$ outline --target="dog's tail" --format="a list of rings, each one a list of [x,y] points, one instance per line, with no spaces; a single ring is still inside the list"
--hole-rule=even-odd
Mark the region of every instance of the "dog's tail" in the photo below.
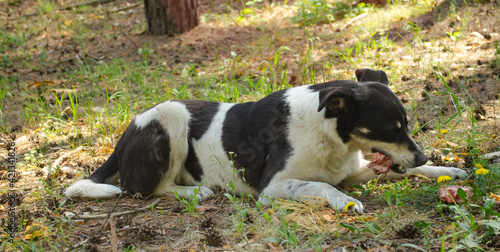
[[[96,170],[87,178],[77,182],[66,189],[65,195],[69,197],[103,198],[109,198],[121,193],[122,189],[111,184],[116,183],[118,176],[118,169],[119,169],[117,153],[113,153],[105,163]]]

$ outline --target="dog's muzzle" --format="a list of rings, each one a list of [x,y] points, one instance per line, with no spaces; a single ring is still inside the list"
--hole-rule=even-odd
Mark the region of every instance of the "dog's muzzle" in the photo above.
[[[424,153],[420,151],[420,152],[414,155],[415,157],[415,162],[416,166],[415,167],[421,166],[425,164],[426,164],[427,160],[427,159]]]

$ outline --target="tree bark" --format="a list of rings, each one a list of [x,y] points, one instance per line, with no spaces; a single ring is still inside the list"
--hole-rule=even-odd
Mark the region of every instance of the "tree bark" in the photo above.
[[[154,35],[167,35],[171,36],[183,33],[192,29],[198,25],[198,0],[144,0],[146,18],[147,22],[147,33]]]

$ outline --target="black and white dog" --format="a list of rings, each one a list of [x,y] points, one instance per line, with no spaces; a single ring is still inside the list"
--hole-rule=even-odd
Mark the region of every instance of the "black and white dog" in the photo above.
[[[119,194],[122,189],[114,185],[119,181],[122,187],[132,194],[140,192],[143,196],[172,194],[176,191],[180,197],[190,197],[200,188],[197,196],[204,199],[214,193],[209,188],[217,184],[238,195],[250,193],[265,203],[272,199],[285,198],[301,200],[311,197],[321,197],[329,201],[334,208],[341,209],[349,202],[355,202],[355,210],[363,212],[363,203],[337,190],[333,185],[362,183],[377,177],[362,157],[361,151],[379,152],[389,157],[394,164],[383,179],[403,178],[411,174],[420,174],[432,177],[447,175],[457,178],[467,176],[466,172],[456,168],[426,166],[426,157],[408,133],[408,118],[404,107],[396,95],[389,89],[386,75],[383,71],[355,70],[358,81],[342,80],[313,85],[302,86],[276,92],[256,102],[233,104],[191,100],[163,102],[136,116],[125,131],[108,160],[88,178],[80,181],[67,188],[65,194],[70,197],[106,198]],[[400,173],[405,168],[411,168],[405,174]]]

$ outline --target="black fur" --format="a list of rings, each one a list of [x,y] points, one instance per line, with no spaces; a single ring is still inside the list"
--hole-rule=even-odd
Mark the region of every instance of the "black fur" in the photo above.
[[[144,196],[152,194],[169,168],[170,147],[169,136],[158,121],[153,120],[142,129],[138,129],[134,119],[131,124],[126,130],[116,145],[114,153],[118,161],[117,164],[120,176],[120,182],[123,188],[125,188],[132,194],[139,192]]]
[[[118,162],[118,158],[116,152],[113,152],[106,162],[93,172],[88,178],[97,183],[110,183],[109,179],[119,171]],[[120,140],[117,142],[120,143]]]
[[[385,72],[381,70],[361,69],[357,69],[355,72],[358,82],[377,82],[382,83],[386,85],[388,85],[388,80],[387,76]]]
[[[232,107],[227,113],[223,128],[223,146],[226,153],[232,152],[236,154],[234,157],[234,165],[236,169],[244,167],[244,179],[251,186],[260,191],[267,186],[269,182],[276,173],[284,168],[287,158],[291,151],[291,147],[287,140],[287,128],[290,112],[284,96],[285,91],[279,91],[268,96],[257,102],[238,104]]]

